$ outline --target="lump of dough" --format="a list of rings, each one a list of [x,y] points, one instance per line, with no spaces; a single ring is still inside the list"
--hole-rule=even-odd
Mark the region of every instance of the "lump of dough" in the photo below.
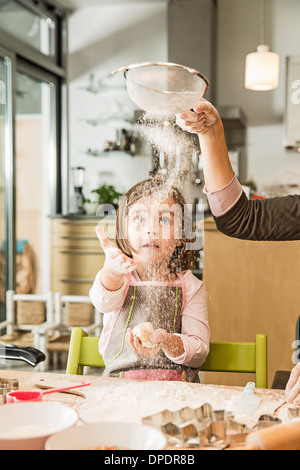
[[[151,343],[150,337],[151,335],[154,331],[152,324],[149,322],[143,322],[133,328],[132,332],[134,336],[136,336],[140,339],[142,346],[148,348],[152,348],[156,346],[156,344]]]

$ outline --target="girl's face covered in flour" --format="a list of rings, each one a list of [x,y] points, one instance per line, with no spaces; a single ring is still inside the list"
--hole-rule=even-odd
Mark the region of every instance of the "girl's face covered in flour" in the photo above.
[[[187,239],[189,239],[189,222],[185,216],[185,201],[180,191],[175,187],[169,185],[168,181],[158,176],[154,176],[138,183],[128,191],[120,201],[116,219],[116,243],[119,249],[136,264],[138,264],[138,275],[145,273],[144,280],[151,271],[151,280],[156,277],[155,273],[161,277],[166,278],[169,272],[173,275],[177,272],[192,268],[194,255],[193,250],[187,250]]]
[[[153,265],[162,265],[167,266],[176,247],[182,243],[181,210],[180,205],[175,203],[173,199],[169,196],[162,200],[154,195],[149,198],[142,198],[131,206],[127,218],[127,229],[128,241],[132,248],[132,256],[134,260],[143,263]]]

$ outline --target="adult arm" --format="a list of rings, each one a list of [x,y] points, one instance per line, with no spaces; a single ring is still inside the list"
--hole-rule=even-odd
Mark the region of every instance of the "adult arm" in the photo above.
[[[300,239],[300,196],[296,195],[274,198],[267,198],[263,200],[248,200],[235,177],[228,154],[222,122],[217,111],[212,104],[202,99],[198,106],[192,111],[188,111],[177,117],[177,124],[185,130],[198,135],[203,161],[203,169],[205,181],[205,188],[214,218],[218,229],[225,234],[232,237],[251,240],[268,240],[272,241],[295,240]]]

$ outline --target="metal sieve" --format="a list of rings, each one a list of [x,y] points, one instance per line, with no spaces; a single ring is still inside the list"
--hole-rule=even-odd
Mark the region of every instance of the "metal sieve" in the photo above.
[[[112,72],[112,74],[123,72],[127,82],[127,90],[129,95],[133,102],[143,110],[149,113],[157,115],[173,115],[193,108],[203,96],[209,84],[208,80],[197,70],[179,64],[158,62],[144,62],[122,67]]]

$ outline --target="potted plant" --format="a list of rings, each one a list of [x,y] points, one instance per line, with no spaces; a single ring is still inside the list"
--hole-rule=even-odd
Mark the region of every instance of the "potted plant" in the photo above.
[[[111,205],[117,210],[119,197],[123,194],[116,190],[114,185],[103,184],[96,189],[92,190],[89,198],[85,198],[85,208],[87,213],[91,214],[91,213],[95,214],[100,205]]]

